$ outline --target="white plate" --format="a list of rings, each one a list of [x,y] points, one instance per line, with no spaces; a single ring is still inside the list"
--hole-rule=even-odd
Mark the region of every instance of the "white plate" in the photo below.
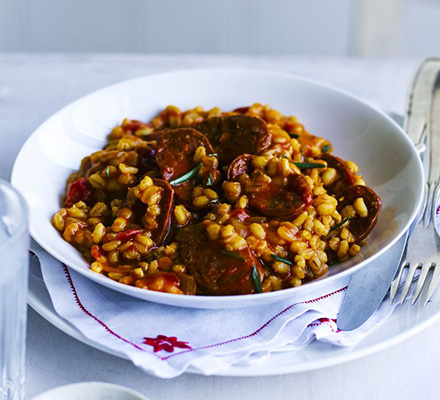
[[[215,374],[219,376],[266,376],[302,372],[332,366],[356,359],[379,351],[396,344],[425,329],[430,325],[440,319],[440,290],[434,294],[431,302],[424,308],[421,301],[412,307],[409,300],[402,306],[398,306],[390,317],[374,330],[358,344],[349,348],[340,348],[315,341],[296,352],[273,353],[267,358],[258,363],[250,365],[240,365],[232,366]],[[44,283],[41,279],[39,268],[34,266],[30,272],[28,303],[35,311],[52,324],[70,336],[84,343],[97,349],[121,358],[126,358],[123,354],[87,338],[72,325],[57,314],[53,307],[48,293]],[[201,373],[189,367],[188,373]]]
[[[423,177],[422,166],[414,148],[401,128],[386,115],[361,100],[346,93],[312,81],[276,73],[236,70],[193,70],[147,76],[108,87],[82,98],[59,111],[34,132],[22,149],[16,161],[11,181],[24,195],[30,207],[30,231],[35,240],[52,255],[86,277],[115,290],[146,300],[170,305],[201,308],[221,308],[250,306],[288,298],[294,290],[297,294],[314,290],[329,283],[337,276],[347,275],[364,266],[391,247],[410,226],[422,201]],[[80,159],[103,146],[107,133],[125,117],[147,120],[171,102],[184,109],[201,104],[206,108],[217,106],[227,110],[254,102],[266,103],[288,115],[295,114],[311,133],[330,139],[334,146],[334,153],[342,158],[356,161],[366,181],[381,196],[383,208],[379,221],[361,255],[330,268],[329,277],[297,288],[249,296],[177,296],[170,294],[144,290],[120,284],[89,270],[88,265],[77,251],[62,238],[49,222],[59,207],[67,176],[80,165]]]

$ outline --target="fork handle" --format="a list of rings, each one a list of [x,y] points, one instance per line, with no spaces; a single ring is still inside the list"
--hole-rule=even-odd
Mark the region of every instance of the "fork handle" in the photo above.
[[[435,222],[435,216],[436,212],[435,207],[435,193],[437,192],[436,185],[428,182],[425,186],[426,199],[425,201],[422,220],[424,228],[428,228],[431,222]]]
[[[436,75],[432,92],[430,111],[428,117],[428,137],[429,159],[430,166],[428,180],[429,184],[436,184],[439,182],[440,174],[440,62],[437,66]]]
[[[426,229],[432,222],[435,224],[436,212],[436,202],[439,192],[440,168],[440,62],[438,59],[431,62],[430,74],[433,84],[430,99],[430,103],[429,112],[427,116],[427,128],[428,134],[426,138],[429,151],[429,156],[427,160],[429,163],[429,170],[427,182],[426,201],[423,217],[423,225]]]
[[[423,143],[423,133],[427,120],[427,112],[429,108],[432,90],[436,76],[440,63],[440,58],[430,58],[424,59],[419,66],[412,80],[411,86],[407,96],[406,113],[403,128],[415,145]]]

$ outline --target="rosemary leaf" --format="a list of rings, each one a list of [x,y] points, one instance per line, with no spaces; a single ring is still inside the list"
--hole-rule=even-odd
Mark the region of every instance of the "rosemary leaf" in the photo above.
[[[211,173],[210,172],[207,180],[206,186],[208,186],[208,187],[213,185],[213,178]]]
[[[188,172],[180,177],[173,180],[169,182],[171,186],[174,186],[180,184],[189,180],[195,176],[196,176],[202,166],[202,163],[199,163],[198,165]]]
[[[299,162],[294,162],[294,163],[298,168],[302,170],[302,169],[319,168],[326,168],[326,166],[324,164],[320,163]]]
[[[272,254],[272,256],[275,260],[283,262],[289,265],[293,266],[295,265],[291,260],[278,256],[274,254]]]
[[[348,216],[339,223],[330,228],[329,232],[330,232],[339,228],[345,224],[345,223],[349,221],[351,217],[349,216]]]
[[[331,145],[327,145],[323,146],[321,150],[323,152],[321,153],[326,153],[331,149]]]
[[[299,135],[294,133],[288,133],[291,138],[296,138],[294,139],[299,138]]]
[[[239,254],[233,252],[225,251],[227,250],[222,250],[222,254],[226,255],[230,257],[236,258],[242,260],[240,261],[245,261],[245,258],[243,257]]]
[[[257,293],[262,293],[262,285],[260,277],[258,271],[257,267],[255,265],[253,266],[252,277]]]

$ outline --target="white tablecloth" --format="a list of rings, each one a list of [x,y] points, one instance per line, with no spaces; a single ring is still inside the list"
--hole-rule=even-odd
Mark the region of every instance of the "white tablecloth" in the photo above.
[[[440,323],[394,347],[364,358],[334,367],[292,375],[261,378],[237,378],[205,377],[187,374],[171,381],[165,381],[144,375],[127,361],[102,353],[76,341],[54,327],[30,309],[29,314],[27,348],[26,389],[28,398],[54,387],[74,382],[96,380],[126,385],[145,394],[153,400],[202,399],[280,399],[284,398],[307,399],[323,398],[328,399],[439,399],[440,381],[437,377],[440,354]],[[119,55],[80,55],[0,54],[0,178],[9,179],[14,159],[24,141],[37,126],[54,112],[71,101],[91,91],[121,80],[161,71],[183,68],[225,66],[276,70],[308,77],[341,87],[374,103],[383,109],[399,113],[403,112],[407,87],[418,60],[376,60],[278,57],[264,58],[218,56],[145,56]]]

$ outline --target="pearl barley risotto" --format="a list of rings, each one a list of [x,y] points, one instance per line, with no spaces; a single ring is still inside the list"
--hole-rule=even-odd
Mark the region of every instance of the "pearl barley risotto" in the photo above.
[[[207,111],[200,107],[185,111],[170,105],[148,123],[126,119],[110,133],[105,148],[82,159],[80,169],[69,177],[64,205],[53,217],[53,224],[67,242],[81,252],[90,265],[91,270],[121,283],[145,289],[177,294],[232,295],[268,292],[298,286],[325,275],[331,265],[357,255],[376,222],[381,206],[380,198],[363,180],[354,162],[340,159],[332,154],[332,144],[327,140],[310,134],[295,117],[287,117],[266,105],[255,104],[226,113],[216,108]]]

